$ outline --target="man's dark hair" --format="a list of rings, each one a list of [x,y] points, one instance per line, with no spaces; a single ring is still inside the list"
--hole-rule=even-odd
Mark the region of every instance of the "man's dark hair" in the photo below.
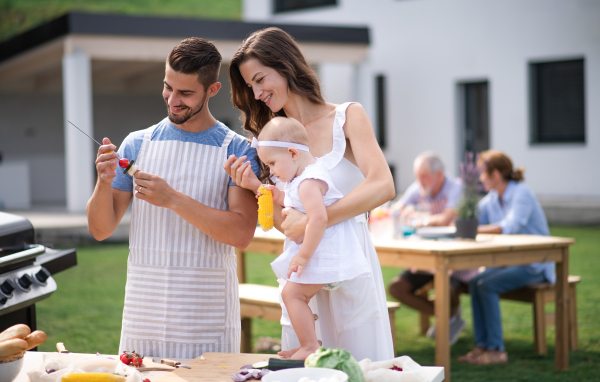
[[[187,74],[198,74],[198,82],[202,84],[206,90],[212,84],[217,82],[222,58],[216,47],[210,42],[201,38],[196,37],[192,37],[183,40],[176,46],[172,50],[168,57],[167,62],[171,68],[175,71]]]

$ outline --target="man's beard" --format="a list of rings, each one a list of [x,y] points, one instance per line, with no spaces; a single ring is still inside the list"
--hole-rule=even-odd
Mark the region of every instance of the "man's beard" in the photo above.
[[[172,114],[171,110],[168,104],[168,99],[164,99],[167,106],[168,116],[169,120],[174,124],[182,124],[188,121],[194,116],[202,111],[207,97],[206,93],[201,102],[191,109],[188,107],[185,113],[178,115]]]
[[[432,187],[424,187],[420,185],[420,187],[419,185],[421,195],[422,195],[425,197],[431,197],[433,193]]]

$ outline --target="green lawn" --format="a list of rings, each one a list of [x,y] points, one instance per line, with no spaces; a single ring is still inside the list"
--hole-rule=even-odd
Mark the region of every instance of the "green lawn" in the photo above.
[[[21,33],[70,11],[80,11],[100,13],[123,14],[142,16],[146,15],[197,18],[241,19],[241,0],[108,0],[0,0],[0,41],[7,39],[12,36]]]
[[[548,328],[548,356],[538,356],[533,353],[532,326],[532,310],[530,305],[514,302],[502,302],[502,309],[506,347],[510,358],[508,367],[479,367],[452,362],[453,379],[457,381],[596,381],[600,372],[600,327],[597,320],[600,315],[600,282],[597,277],[600,272],[600,227],[551,227],[552,235],[576,238],[576,245],[571,249],[570,274],[583,276],[578,288],[579,350],[571,352],[569,372],[554,372],[554,326]],[[53,351],[55,342],[64,342],[70,351],[93,353],[116,353],[118,349],[126,272],[127,245],[99,245],[78,248],[78,266],[55,276],[59,289],[50,299],[37,303],[38,328],[47,332],[49,341],[40,347],[40,351]],[[401,308],[397,315],[396,330],[399,344],[398,355],[407,354],[423,365],[434,365],[434,341],[419,335],[417,312],[407,308]],[[269,264],[273,257],[251,253],[247,258],[249,282],[276,286]],[[462,299],[463,315],[468,322],[467,328],[452,349],[452,359],[470,350],[473,345],[469,297],[465,295]],[[280,337],[279,323],[259,320],[253,320],[253,338],[260,336]],[[383,268],[384,278],[387,283],[400,270],[391,268]]]

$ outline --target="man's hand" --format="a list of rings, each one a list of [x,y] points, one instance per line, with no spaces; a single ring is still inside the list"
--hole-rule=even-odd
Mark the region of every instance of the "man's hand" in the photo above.
[[[99,147],[96,160],[95,162],[98,175],[98,181],[103,184],[110,185],[116,176],[116,170],[119,154],[113,150],[116,150],[116,146],[112,144],[108,138],[103,138],[103,145]]]
[[[308,263],[309,259],[306,258],[299,254],[295,256],[294,256],[291,261],[288,270],[287,278],[289,279],[291,276],[292,272],[297,272],[297,276],[300,277],[303,270]]]
[[[308,217],[303,213],[292,208],[284,208],[282,211],[282,216],[286,219],[282,222],[281,227],[285,236],[289,238],[297,244],[301,244],[304,240],[304,236],[306,228],[308,221]]]
[[[149,203],[156,206],[168,208],[173,208],[173,205],[180,193],[171,187],[165,180],[158,176],[141,171],[138,171],[134,174],[135,184],[134,188],[136,197]]]
[[[251,162],[249,161],[244,162],[247,158],[247,156],[243,156],[238,158],[234,155],[230,155],[224,164],[223,167],[235,184],[243,188],[248,189],[255,193],[256,193],[261,184],[260,180],[256,176],[251,167]]]

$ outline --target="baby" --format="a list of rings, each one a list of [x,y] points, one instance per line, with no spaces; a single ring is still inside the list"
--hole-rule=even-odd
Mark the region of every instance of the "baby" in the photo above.
[[[304,359],[321,347],[316,336],[313,314],[308,305],[311,298],[322,288],[332,290],[339,286],[342,281],[360,277],[369,277],[370,269],[353,226],[353,220],[347,220],[327,228],[327,207],[343,197],[342,193],[336,189],[328,172],[323,166],[320,158],[315,158],[308,149],[308,136],[306,130],[296,119],[277,117],[268,122],[262,130],[258,139],[254,138],[252,144],[262,162],[269,167],[270,174],[286,184],[283,191],[274,186],[267,186],[273,193],[273,202],[286,207],[291,207],[305,213],[308,219],[303,244],[291,242],[282,254],[270,264],[277,277],[287,280],[281,294],[294,329],[300,342],[300,347],[291,355],[291,359]]]

